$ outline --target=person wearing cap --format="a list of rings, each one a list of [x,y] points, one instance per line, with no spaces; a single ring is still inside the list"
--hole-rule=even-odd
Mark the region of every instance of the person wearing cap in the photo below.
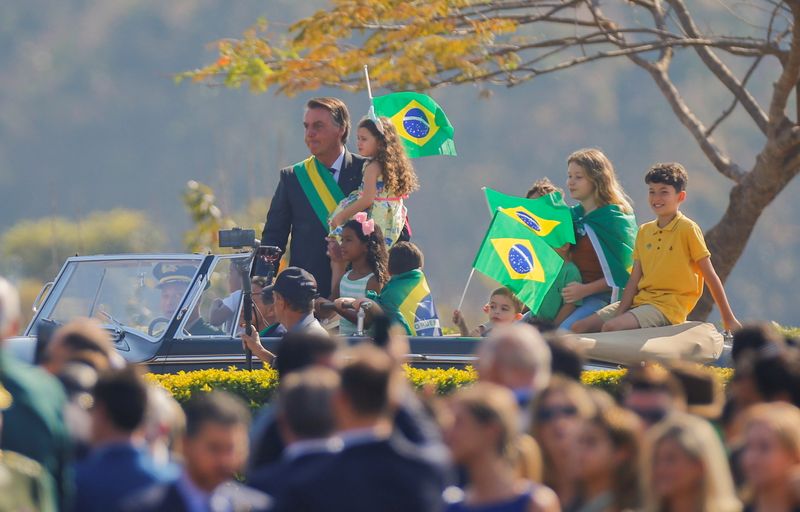
[[[318,296],[317,283],[313,276],[307,271],[297,267],[288,267],[276,277],[274,284],[263,289],[262,294],[271,292],[273,296],[275,316],[288,333],[309,333],[329,335],[313,315],[314,299]],[[253,328],[253,335],[247,335],[245,331],[241,335],[242,339],[246,346],[260,359],[266,362],[272,362],[275,356],[261,345],[260,338],[257,331]]]
[[[153,273],[157,281],[156,287],[161,291],[160,307],[163,317],[171,319],[177,310],[184,296],[189,285],[192,281],[197,269],[191,265],[184,265],[168,263],[159,263],[153,268]],[[186,323],[186,330],[191,336],[218,335],[222,333],[200,316],[198,307],[195,307]]]

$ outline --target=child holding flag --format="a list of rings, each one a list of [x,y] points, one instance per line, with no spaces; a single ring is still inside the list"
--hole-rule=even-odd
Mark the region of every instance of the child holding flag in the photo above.
[[[488,303],[484,305],[483,311],[489,315],[489,322],[482,324],[470,331],[460,310],[454,310],[452,320],[459,328],[461,335],[465,337],[483,337],[488,336],[492,329],[499,325],[509,325],[522,319],[522,311],[523,305],[510,289],[506,287],[501,287],[494,290],[491,294]]]
[[[364,165],[362,184],[359,188],[341,201],[330,217],[331,234],[336,237],[341,234],[341,226],[359,212],[366,212],[383,233],[387,247],[391,247],[399,238],[406,220],[406,210],[403,201],[409,194],[418,188],[417,178],[394,126],[388,118],[382,117],[373,119],[368,117],[360,121],[357,131],[357,144],[359,153],[368,159]]]

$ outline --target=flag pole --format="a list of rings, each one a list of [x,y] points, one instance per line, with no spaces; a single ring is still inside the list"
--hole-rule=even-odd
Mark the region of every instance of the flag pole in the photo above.
[[[461,310],[466,293],[472,278],[476,269],[472,268],[467,281],[459,302],[457,309]]]
[[[364,72],[368,94],[370,101],[370,103],[372,103],[373,97],[371,87],[368,70],[368,65],[364,65]]]

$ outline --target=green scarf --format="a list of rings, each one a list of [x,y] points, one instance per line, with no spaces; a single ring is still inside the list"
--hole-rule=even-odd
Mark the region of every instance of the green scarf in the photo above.
[[[604,276],[608,284],[612,289],[612,300],[617,300],[619,290],[624,288],[627,283],[633,264],[633,250],[638,229],[634,214],[626,213],[617,205],[611,204],[596,209],[585,215],[582,205],[572,207],[573,221],[577,236],[588,235],[600,262]]]

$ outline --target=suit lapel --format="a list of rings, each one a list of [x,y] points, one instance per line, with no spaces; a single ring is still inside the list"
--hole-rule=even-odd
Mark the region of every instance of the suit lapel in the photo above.
[[[342,166],[339,177],[339,185],[345,195],[347,195],[354,190],[360,185],[362,178],[362,170],[363,162],[359,159],[354,159],[352,153],[345,148],[345,151]]]

